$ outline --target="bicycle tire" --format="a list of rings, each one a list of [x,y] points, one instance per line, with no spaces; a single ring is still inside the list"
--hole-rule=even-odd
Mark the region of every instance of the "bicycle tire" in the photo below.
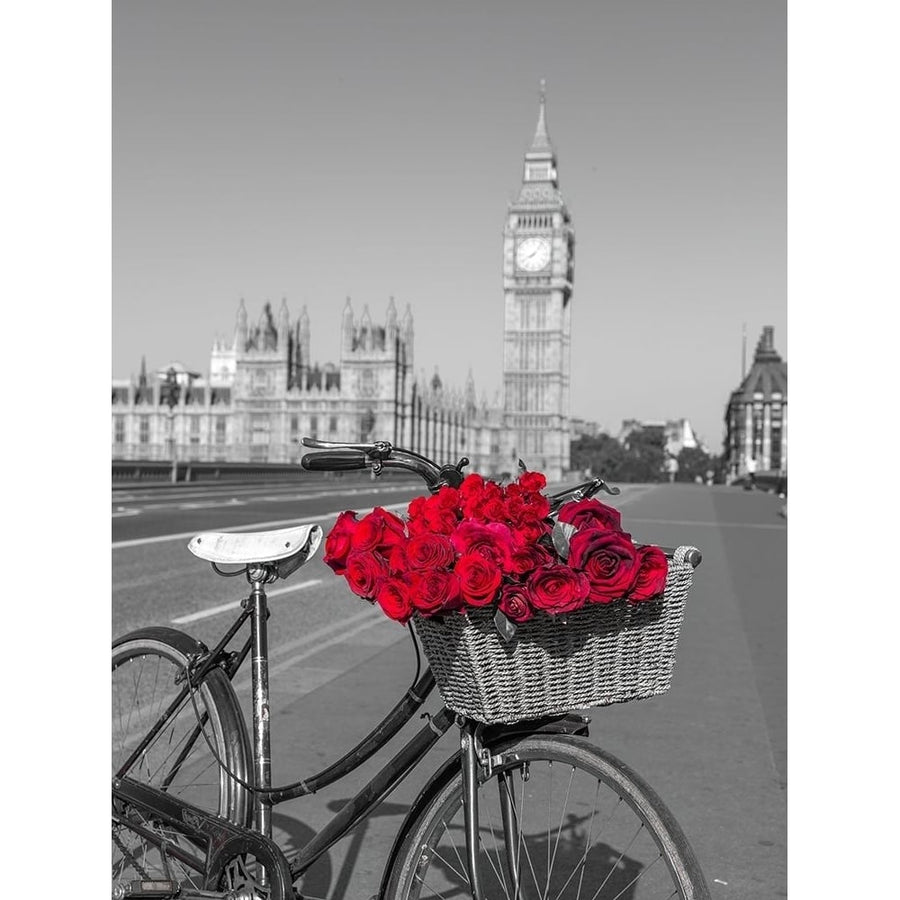
[[[623,762],[581,738],[567,735],[535,735],[507,742],[491,751],[504,759],[479,786],[479,869],[484,900],[516,900],[579,898],[586,900],[641,900],[651,897],[709,900],[709,891],[694,854],[677,821],[654,791]],[[385,900],[419,900],[471,896],[467,871],[462,802],[463,788],[460,766],[450,766],[407,832],[396,858],[384,896]],[[505,784],[511,786],[513,833],[511,866],[503,826],[500,796]],[[565,794],[561,809],[554,797],[554,781]],[[529,821],[528,814],[540,813],[539,828]],[[520,890],[515,891],[512,870],[516,870]]]
[[[248,780],[250,749],[244,721],[232,685],[222,670],[213,667],[194,691],[197,710],[188,696],[168,719],[165,726],[123,775],[162,788],[203,809],[208,810],[239,825],[249,825],[253,810],[249,791],[228,776],[215,759],[204,736],[197,731],[197,711],[205,717],[204,730],[225,768],[243,780]],[[175,678],[184,671],[190,656],[202,646],[182,632],[168,628],[148,628],[126,635],[112,644],[112,771],[115,776],[145,734],[185,684]],[[143,838],[126,824],[129,820],[164,837],[170,844],[191,848],[185,837],[135,809],[119,810],[112,827],[112,885],[133,880],[174,879],[197,888],[201,887],[205,873],[194,871],[173,858],[162,859],[155,842]]]

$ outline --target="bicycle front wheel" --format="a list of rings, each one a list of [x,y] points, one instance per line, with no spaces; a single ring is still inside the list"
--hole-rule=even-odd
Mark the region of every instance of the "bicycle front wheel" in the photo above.
[[[649,898],[681,898],[685,900],[708,900],[709,893],[695,856],[675,819],[652,789],[623,763],[581,738],[559,735],[525,737],[499,748],[503,761],[479,787],[479,874],[485,900],[645,900]],[[399,852],[386,895],[389,900],[424,900],[471,896],[467,871],[461,773],[453,772],[411,828]]]
[[[114,642],[112,656],[112,772],[148,784],[241,825],[247,825],[252,810],[248,791],[227,774],[225,769],[245,781],[248,777],[249,744],[236,696],[225,674],[218,668],[212,669],[190,695],[182,696],[148,745],[135,754],[143,739],[185,691],[184,675],[190,654],[199,647],[190,637],[173,629],[157,628],[135,633]],[[135,880],[174,880],[196,887],[202,887],[204,874],[179,861],[177,849],[194,850],[180,833],[139,809],[114,807],[112,830],[112,885]]]

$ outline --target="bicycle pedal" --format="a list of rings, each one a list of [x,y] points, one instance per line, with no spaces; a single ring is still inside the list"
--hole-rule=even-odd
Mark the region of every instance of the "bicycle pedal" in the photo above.
[[[148,900],[167,900],[178,897],[180,886],[177,882],[169,880],[159,880],[147,881],[133,880],[135,881],[119,883],[115,886],[112,893],[113,900],[124,900],[131,897],[144,898]]]

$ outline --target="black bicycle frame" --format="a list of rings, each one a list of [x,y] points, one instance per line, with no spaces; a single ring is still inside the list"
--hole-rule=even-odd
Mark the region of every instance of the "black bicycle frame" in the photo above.
[[[134,762],[212,668],[218,665],[232,681],[248,654],[253,650],[254,752],[254,790],[256,802],[256,829],[252,832],[268,839],[269,815],[272,806],[314,793],[356,770],[389,742],[413,717],[435,687],[435,678],[428,667],[379,723],[342,757],[319,772],[294,784],[274,789],[268,785],[268,766],[260,763],[259,755],[268,751],[264,733],[262,707],[268,705],[267,685],[261,683],[261,658],[266,656],[266,618],[265,593],[260,582],[255,581],[241,613],[212,651],[198,643],[197,655],[190,662],[184,685],[116,774],[115,778],[122,779]],[[404,779],[454,723],[457,715],[444,706],[437,714],[428,717],[428,722],[306,845],[290,856],[290,873],[295,880],[325,852],[357,825]],[[205,717],[203,713],[176,761],[167,781],[171,780],[201,734]],[[154,792],[148,790],[141,795],[141,804],[157,815],[166,814],[161,804],[171,802],[163,794],[158,801]],[[233,652],[226,649],[237,632],[249,618],[252,632],[239,651]]]

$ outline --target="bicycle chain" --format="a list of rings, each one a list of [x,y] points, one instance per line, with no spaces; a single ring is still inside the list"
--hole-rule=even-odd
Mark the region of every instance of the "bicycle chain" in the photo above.
[[[152,880],[152,876],[142,866],[134,855],[124,844],[118,835],[118,831],[113,831],[113,840],[123,855],[123,857],[128,857],[134,865],[135,870],[143,879]]]

